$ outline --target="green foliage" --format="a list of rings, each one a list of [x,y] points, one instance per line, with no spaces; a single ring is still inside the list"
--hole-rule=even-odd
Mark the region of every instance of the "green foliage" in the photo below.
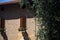
[[[21,3],[20,3],[22,8],[28,8],[31,12],[31,10],[35,12],[33,13],[37,14],[35,15],[38,19],[39,27],[39,29],[37,33],[38,33],[37,37],[41,40],[59,40],[60,36],[59,38],[60,33],[59,35],[60,29],[60,24],[59,26],[60,22],[60,1],[58,0],[22,0]],[[38,40],[38,39],[37,38],[37,40]]]

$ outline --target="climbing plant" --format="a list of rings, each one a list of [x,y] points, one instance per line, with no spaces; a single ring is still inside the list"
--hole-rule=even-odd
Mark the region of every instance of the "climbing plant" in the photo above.
[[[60,33],[59,35],[60,30],[59,32],[60,28],[60,24],[59,26],[60,22],[60,1],[58,0],[21,0],[20,5],[20,7],[24,9],[25,8],[29,9],[29,11],[33,11],[35,14],[35,16],[38,20],[37,21],[39,25],[38,24],[39,28],[38,26],[37,36],[37,39],[35,40],[59,40],[60,36],[59,38]]]

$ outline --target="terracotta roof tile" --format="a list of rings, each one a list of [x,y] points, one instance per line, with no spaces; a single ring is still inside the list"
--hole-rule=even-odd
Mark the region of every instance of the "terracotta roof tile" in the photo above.
[[[9,4],[18,3],[20,1],[18,0],[10,0],[12,1],[4,2],[0,2],[0,5],[4,5]]]

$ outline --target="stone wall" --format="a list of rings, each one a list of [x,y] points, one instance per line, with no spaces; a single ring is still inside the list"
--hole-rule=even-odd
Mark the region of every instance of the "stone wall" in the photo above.
[[[0,9],[0,17],[4,19],[5,19],[5,24],[6,32],[8,39],[9,40],[18,40],[16,39],[21,40],[17,37],[20,37],[17,35],[21,32],[18,31],[18,29],[20,25],[20,18],[21,16],[26,17],[27,17],[27,32],[31,38],[31,40],[35,40],[35,25],[34,14],[30,12],[26,9],[22,9],[17,6],[19,5],[9,5],[11,6],[7,5],[9,6],[4,6],[4,10],[2,12]],[[1,35],[0,33],[0,40],[4,40],[3,39]]]

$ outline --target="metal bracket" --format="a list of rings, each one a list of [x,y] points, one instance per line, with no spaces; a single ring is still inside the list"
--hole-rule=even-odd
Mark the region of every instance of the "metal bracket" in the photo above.
[[[22,31],[26,31],[26,28],[21,27],[17,30]]]
[[[0,28],[0,32],[3,31],[5,32],[5,28]]]

